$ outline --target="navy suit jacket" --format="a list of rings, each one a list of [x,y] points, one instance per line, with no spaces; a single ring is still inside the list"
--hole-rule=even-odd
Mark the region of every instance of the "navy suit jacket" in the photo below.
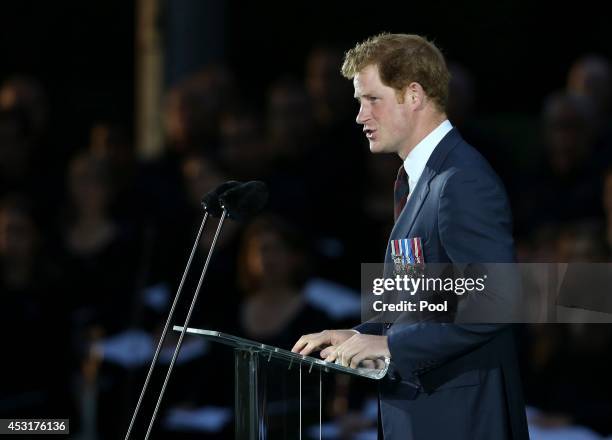
[[[529,439],[519,373],[511,327],[501,324],[452,324],[420,322],[412,324],[392,325],[365,323],[355,328],[362,333],[387,334],[391,358],[390,372],[380,385],[380,410],[385,440],[484,440]],[[461,137],[454,127],[434,149],[420,178],[392,231],[390,239],[421,237],[425,263],[510,263],[515,261],[510,208],[502,183],[483,157]],[[385,261],[391,264],[390,251],[388,246]]]

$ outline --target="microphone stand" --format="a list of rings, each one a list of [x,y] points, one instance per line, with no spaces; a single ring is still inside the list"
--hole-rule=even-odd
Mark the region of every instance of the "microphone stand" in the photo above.
[[[195,306],[204,277],[207,271],[210,260],[216,244],[217,239],[227,214],[227,209],[223,206],[223,211],[209,251],[197,286],[186,318],[182,328],[180,336],[172,357],[169,368],[163,383],[148,429],[144,440],[148,439],[157,415],[163,396],[181,347],[183,339],[189,324],[193,310]],[[169,319],[166,324],[166,331],[169,324]]]
[[[125,437],[125,440],[129,440],[130,435],[136,418],[140,409],[146,389],[147,389],[155,366],[157,362],[159,355],[173,316],[180,296],[183,288],[184,283],[188,273],[200,239],[205,224],[209,215],[208,212],[205,212],[190,255],[181,280],[167,319],[151,363],[142,389]],[[225,210],[223,214],[225,215]]]

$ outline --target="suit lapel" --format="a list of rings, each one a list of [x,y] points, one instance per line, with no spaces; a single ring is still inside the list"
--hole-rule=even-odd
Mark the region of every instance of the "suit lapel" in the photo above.
[[[404,208],[394,226],[391,233],[390,239],[406,238],[429,192],[429,183],[435,174],[430,168],[426,167],[423,172],[414,190],[411,194]]]
[[[411,229],[429,193],[430,185],[431,180],[437,175],[444,160],[453,147],[462,139],[457,131],[454,127],[440,142],[436,147],[429,158],[421,176],[393,228],[390,236],[390,240],[404,238],[408,237]],[[387,248],[387,256],[390,256],[390,242]]]

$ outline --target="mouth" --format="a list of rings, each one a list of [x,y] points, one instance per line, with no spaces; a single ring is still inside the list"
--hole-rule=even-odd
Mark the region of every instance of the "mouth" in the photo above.
[[[363,131],[368,139],[371,140],[373,140],[375,136],[377,130],[373,129],[364,128]]]

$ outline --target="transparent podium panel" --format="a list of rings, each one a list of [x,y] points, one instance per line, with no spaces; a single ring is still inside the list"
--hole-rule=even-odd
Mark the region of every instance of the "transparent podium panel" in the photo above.
[[[277,358],[268,359],[256,353],[241,352],[236,354],[236,370],[235,402],[236,416],[242,418],[240,422],[236,419],[236,428],[243,427],[236,432],[238,438],[277,439],[313,438],[305,433],[318,425],[323,417],[324,391],[332,389],[333,377],[318,370],[310,370],[304,365],[296,365],[289,369],[287,364]],[[249,388],[254,386],[253,380],[240,373],[243,369],[238,365],[242,363],[259,362],[255,383],[256,390],[244,392]],[[246,428],[250,423],[248,419],[258,420],[256,436]],[[257,396],[251,396],[254,391]],[[255,359],[249,360],[252,355]]]
[[[389,364],[389,358],[369,362],[355,369],[324,361],[314,357],[300,355],[277,347],[270,346],[216,331],[188,328],[185,333],[199,335],[212,341],[224,344],[234,349],[235,407],[235,425],[236,439],[298,439],[318,438],[322,421],[324,417],[325,397],[331,394],[336,374],[344,374],[371,380],[380,380],[386,375]],[[183,327],[175,326],[174,331],[182,331]],[[232,368],[221,364],[220,368]]]

